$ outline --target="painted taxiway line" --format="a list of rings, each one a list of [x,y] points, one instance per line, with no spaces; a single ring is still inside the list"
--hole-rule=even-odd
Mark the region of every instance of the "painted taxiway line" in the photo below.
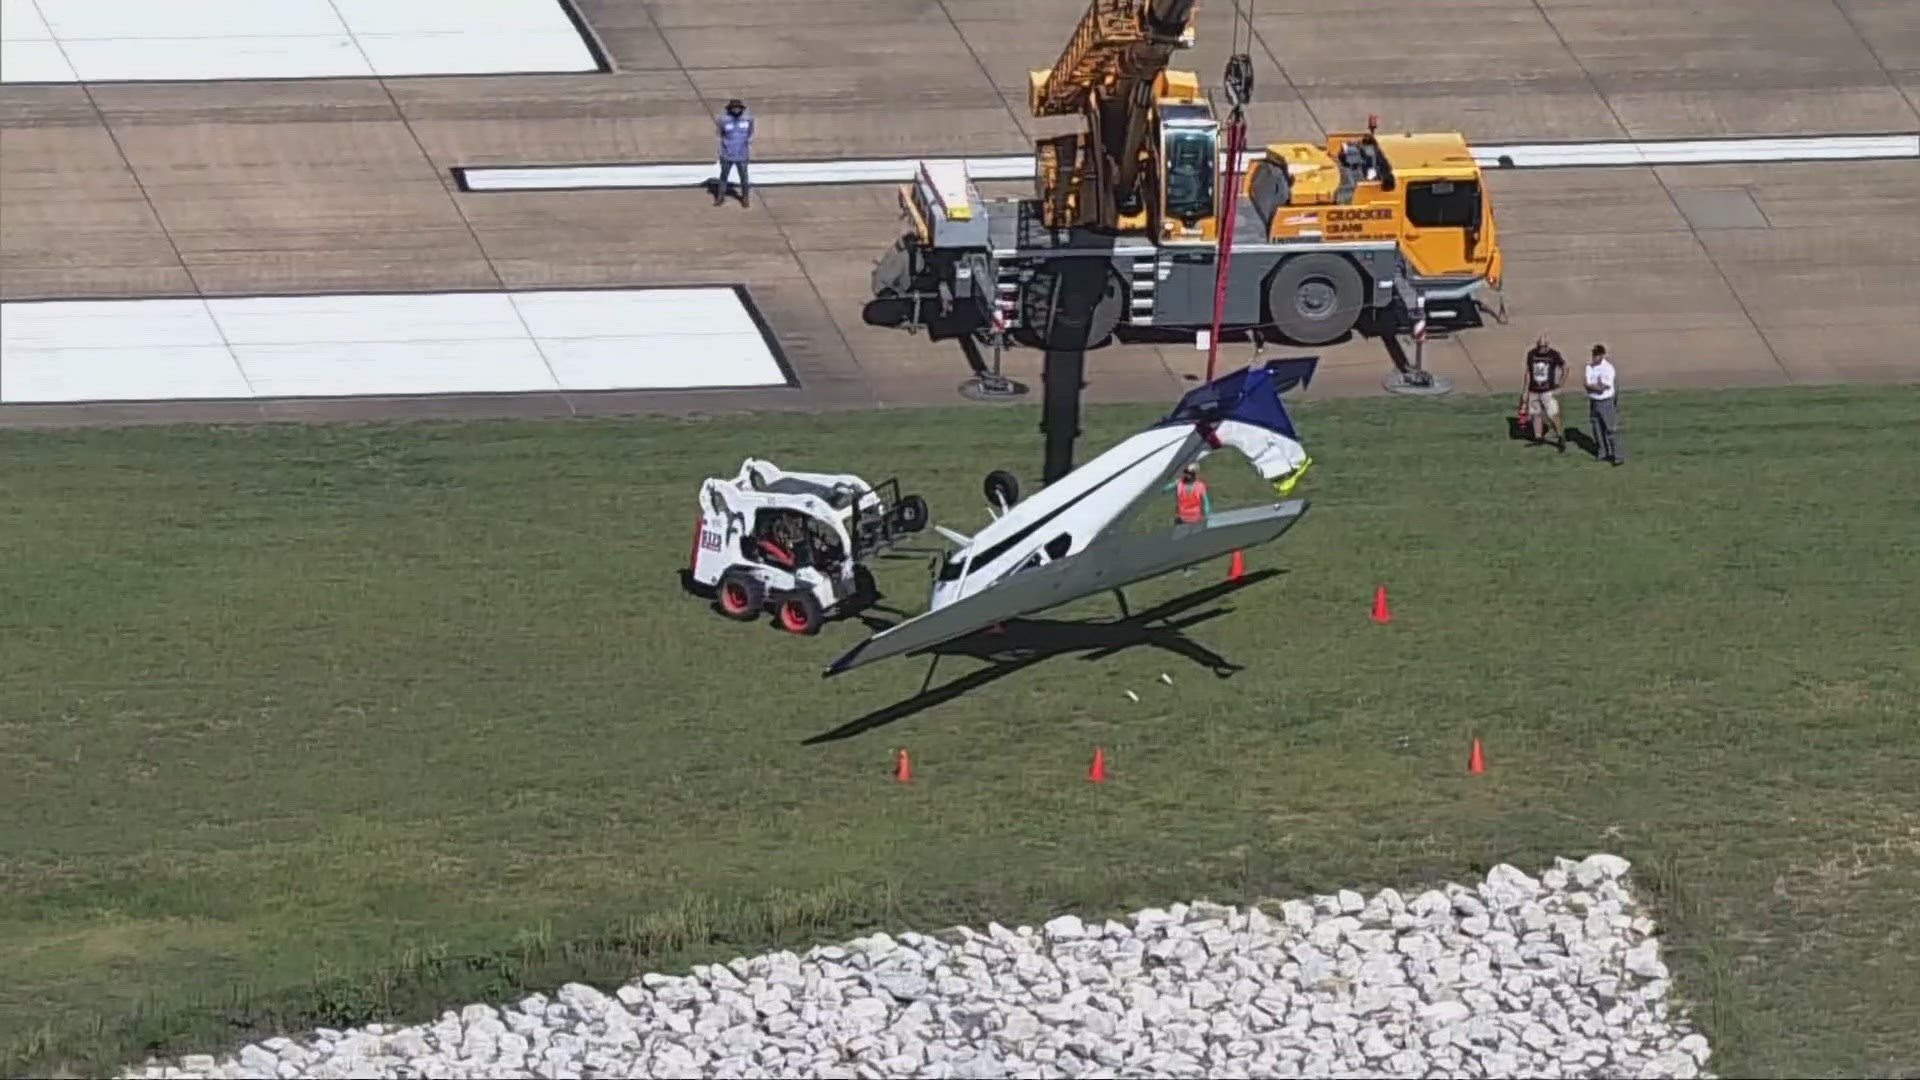
[[[0,404],[48,404],[116,401],[209,400],[779,387],[798,384],[743,287],[712,286],[687,288],[587,289],[516,292],[415,293],[13,302],[0,303]]]
[[[610,72],[611,68],[569,0],[117,0],[0,0],[0,84],[103,82],[276,80],[459,75]]]
[[[1906,134],[1646,141],[1566,142],[1476,146],[1471,152],[1483,167],[1525,169],[1771,163],[1853,160],[1920,159],[1920,133]],[[477,192],[604,189],[664,189],[696,187],[711,183],[718,173],[714,162],[698,163],[457,167],[452,171],[462,190]],[[920,160],[900,159],[753,162],[750,177],[755,187],[826,185],[903,182],[912,178]],[[925,159],[931,161],[963,160],[975,180],[1028,180],[1034,175],[1031,155]],[[1255,151],[1245,156],[1249,162],[1261,155]]]

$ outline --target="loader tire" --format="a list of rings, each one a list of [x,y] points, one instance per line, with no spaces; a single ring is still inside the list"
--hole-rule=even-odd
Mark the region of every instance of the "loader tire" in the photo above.
[[[1364,307],[1366,283],[1353,263],[1341,255],[1314,252],[1286,259],[1269,279],[1267,294],[1269,316],[1275,329],[1296,345],[1314,346],[1332,343],[1353,329]]]
[[[881,598],[877,582],[871,569],[864,565],[855,565],[852,572],[854,593],[851,599],[856,607],[870,604]]]
[[[985,497],[990,507],[997,509],[1003,507],[1010,508],[1019,502],[1020,494],[1017,478],[1007,470],[996,469],[986,475],[983,487]]]
[[[1021,292],[1022,320],[1042,348],[1052,351],[1074,351],[1101,347],[1111,339],[1125,313],[1128,300],[1127,285],[1107,259],[1072,259],[1055,262],[1040,269]]]
[[[721,613],[728,618],[738,621],[750,621],[756,618],[764,608],[766,597],[765,585],[751,574],[736,568],[724,572],[716,588],[716,603]]]
[[[781,629],[793,634],[810,636],[818,633],[824,621],[824,612],[813,593],[802,589],[782,594],[776,598],[776,617]]]

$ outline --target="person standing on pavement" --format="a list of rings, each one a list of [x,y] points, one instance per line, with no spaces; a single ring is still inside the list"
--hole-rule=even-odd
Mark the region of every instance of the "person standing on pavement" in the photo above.
[[[1557,392],[1564,380],[1565,362],[1558,350],[1553,347],[1544,333],[1527,354],[1524,408],[1530,420],[1533,443],[1540,444],[1543,440],[1543,424],[1555,434],[1558,452],[1565,453],[1566,437],[1561,423]]]
[[[729,174],[737,168],[740,185],[740,202],[743,207],[750,206],[748,167],[751,140],[754,132],[754,121],[741,100],[735,97],[727,102],[724,115],[716,119],[716,128],[719,139],[719,155],[720,173],[714,196],[714,206],[721,205],[727,192]]]
[[[1590,416],[1600,457],[1616,467],[1624,463],[1624,455],[1619,435],[1617,403],[1617,376],[1604,345],[1596,343],[1591,350],[1591,358],[1585,369],[1584,378],[1590,406]]]

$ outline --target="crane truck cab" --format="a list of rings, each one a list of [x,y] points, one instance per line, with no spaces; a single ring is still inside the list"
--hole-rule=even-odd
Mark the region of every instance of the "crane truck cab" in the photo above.
[[[1169,67],[1170,56],[1192,45],[1198,0],[1091,0],[1054,66],[1029,73],[1029,107],[1035,118],[1079,116],[1081,130],[1035,140],[1034,196],[983,200],[960,162],[925,162],[899,195],[907,227],[874,267],[868,320],[929,329],[950,320],[984,336],[1002,332],[1056,352],[1099,348],[1124,328],[1196,332],[1213,326],[1217,291],[1222,330],[1258,329],[1303,347],[1332,344],[1354,331],[1369,313],[1376,328],[1409,329],[1418,309],[1438,325],[1476,322],[1475,293],[1499,285],[1501,264],[1494,223],[1476,162],[1458,133],[1379,135],[1371,120],[1366,132],[1334,134],[1323,143],[1275,143],[1231,191],[1220,163],[1223,128],[1195,73]],[[1230,239],[1230,264],[1224,291],[1215,288],[1222,247]],[[1233,209],[1232,236],[1222,236],[1226,209]]]
[[[1367,132],[1330,134],[1325,144],[1272,143],[1247,172],[1242,195],[1256,210],[1266,240],[1277,243],[1393,240],[1398,246],[1410,285],[1430,300],[1448,300],[1470,295],[1484,284],[1499,288],[1502,268],[1494,215],[1483,187],[1481,170],[1463,137],[1456,133],[1378,134],[1370,128]]]

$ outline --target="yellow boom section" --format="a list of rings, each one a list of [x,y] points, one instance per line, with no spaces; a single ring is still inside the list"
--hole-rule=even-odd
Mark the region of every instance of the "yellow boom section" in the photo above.
[[[1199,9],[1199,0],[1092,0],[1063,51],[1051,69],[1030,72],[1030,110],[1035,117],[1074,115],[1086,109],[1094,93],[1129,74],[1141,74],[1140,63],[1156,66],[1165,62],[1165,50],[1156,56],[1137,54],[1138,46],[1164,50],[1192,45],[1194,34],[1192,21]]]

